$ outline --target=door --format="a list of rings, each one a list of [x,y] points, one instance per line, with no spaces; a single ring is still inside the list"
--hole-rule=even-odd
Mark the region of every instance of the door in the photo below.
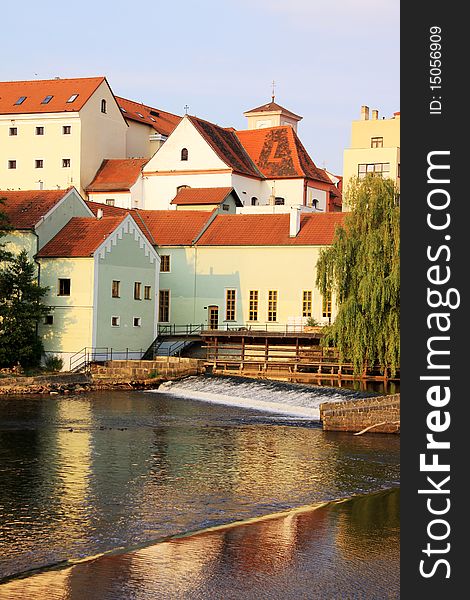
[[[208,321],[209,329],[218,329],[218,322],[219,310],[218,306],[209,306],[208,309]]]

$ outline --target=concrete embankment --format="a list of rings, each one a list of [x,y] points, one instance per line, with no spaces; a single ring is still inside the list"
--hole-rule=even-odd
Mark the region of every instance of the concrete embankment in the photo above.
[[[71,373],[67,372],[33,376],[8,376],[0,379],[0,395],[61,394],[71,394],[82,393],[87,391],[126,388],[143,389],[158,386],[161,382],[204,373],[204,361],[196,359],[188,358],[159,357],[152,361],[110,361],[103,365],[93,365],[88,373]]]
[[[400,433],[400,394],[337,402],[328,402],[320,405],[320,418],[324,430],[329,431],[363,432],[380,433]]]

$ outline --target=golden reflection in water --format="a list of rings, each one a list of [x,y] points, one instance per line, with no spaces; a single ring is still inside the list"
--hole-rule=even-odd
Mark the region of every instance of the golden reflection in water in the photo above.
[[[314,536],[319,544],[322,537],[330,535],[324,525],[327,514],[325,510],[319,509],[301,513],[293,512],[284,516],[255,520],[249,523],[217,528],[186,537],[173,539],[147,548],[121,555],[108,555],[59,571],[47,572],[0,586],[0,600],[38,599],[59,600],[82,600],[86,598],[104,600],[116,600],[122,598],[190,598],[193,591],[211,584],[225,586],[220,574],[221,565],[229,565],[230,575],[242,583],[246,577],[276,575],[288,567],[295,558],[300,547]],[[302,530],[298,536],[299,524]]]
[[[69,516],[68,525],[80,528],[81,520],[87,518],[85,511],[87,504],[92,466],[91,461],[91,436],[90,432],[92,417],[89,402],[83,401],[77,398],[71,398],[66,402],[58,403],[58,417],[63,422],[72,422],[77,425],[70,429],[58,429],[56,435],[56,453],[56,472],[57,482],[55,489],[63,514]]]

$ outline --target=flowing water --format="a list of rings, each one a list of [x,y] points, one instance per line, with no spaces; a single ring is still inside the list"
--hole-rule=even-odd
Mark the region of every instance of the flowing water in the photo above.
[[[160,389],[157,393],[128,391],[41,398],[2,398],[0,402],[0,579],[27,575],[29,571],[112,551],[120,554],[59,571],[45,573],[0,585],[0,598],[41,598],[45,579],[76,581],[73,594],[59,583],[54,598],[223,598],[237,598],[236,590],[251,579],[252,598],[390,597],[382,596],[327,595],[341,579],[332,575],[337,568],[375,589],[385,583],[392,592],[397,586],[398,536],[395,509],[390,510],[390,500],[397,492],[376,496],[369,494],[399,486],[399,440],[396,436],[374,435],[357,437],[341,433],[324,433],[312,419],[320,401],[356,396],[355,392],[249,381],[192,378]],[[354,498],[348,503],[328,506],[300,514],[295,513],[226,530],[205,531],[211,527],[341,498]],[[277,566],[285,592],[269,595],[272,578],[262,579]],[[309,595],[308,580],[312,570],[323,582],[316,595]],[[118,571],[123,576],[122,591],[134,584],[135,592],[117,594],[112,585]],[[297,590],[288,584],[289,568],[293,577],[303,575],[306,583]],[[195,536],[161,542],[165,537],[199,531]],[[93,594],[93,584],[102,574],[104,592]],[[274,404],[284,404],[284,414],[276,414]],[[376,564],[367,576],[366,564]],[[249,398],[256,411],[246,408]],[[154,576],[144,579],[145,568]]]

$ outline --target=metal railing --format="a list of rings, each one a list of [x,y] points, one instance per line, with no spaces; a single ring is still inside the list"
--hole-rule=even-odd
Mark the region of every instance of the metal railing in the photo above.
[[[158,324],[158,336],[174,336],[178,335],[187,336],[196,335],[202,331],[203,331],[206,326],[203,324],[186,324],[182,325],[170,324]]]
[[[124,349],[120,349],[104,347],[85,347],[70,357],[70,371],[76,372],[88,368],[90,364],[104,362],[111,360],[140,360],[143,354],[143,349],[133,350],[128,348]]]

